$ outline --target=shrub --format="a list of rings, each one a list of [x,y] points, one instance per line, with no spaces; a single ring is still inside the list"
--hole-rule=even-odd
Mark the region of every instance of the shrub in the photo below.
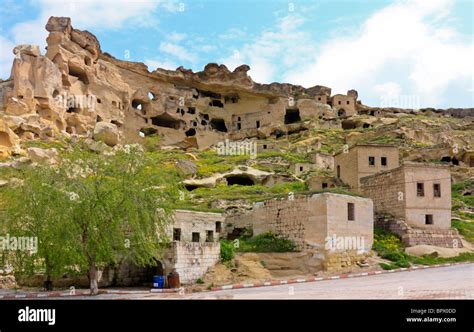
[[[239,246],[237,250],[240,252],[291,252],[295,250],[295,246],[293,242],[287,239],[280,238],[276,235],[270,232],[262,234],[249,238],[241,238],[239,241]]]
[[[234,257],[235,255],[235,251],[233,243],[230,241],[223,240],[220,242],[221,246],[220,255],[221,259],[223,262],[227,262],[231,261]]]

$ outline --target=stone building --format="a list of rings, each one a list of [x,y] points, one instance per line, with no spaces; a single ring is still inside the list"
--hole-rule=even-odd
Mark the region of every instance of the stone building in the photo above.
[[[419,163],[406,162],[405,164],[394,169],[361,178],[361,185],[360,189],[363,194],[373,200],[378,224],[400,235],[407,245],[428,244],[446,247],[462,247],[457,231],[451,229],[451,179],[449,167],[437,164]]]
[[[147,285],[151,283],[153,275],[166,275],[174,269],[179,273],[181,283],[186,284],[194,283],[197,279],[202,277],[210,267],[214,266],[220,260],[220,244],[219,240],[224,230],[224,218],[220,213],[215,213],[180,210],[176,210],[174,216],[174,221],[166,230],[170,241],[170,245],[164,252],[161,258],[156,261],[156,265],[151,267],[145,268],[138,267],[128,260],[123,260],[117,267],[111,268],[107,268],[104,272],[101,279],[101,285],[106,286],[111,285],[116,286]]]
[[[326,258],[331,256],[331,262],[341,262],[342,257],[348,258],[353,263],[370,250],[373,242],[373,204],[371,200],[366,198],[332,193],[323,193],[302,197],[297,197],[292,200],[273,200],[257,203],[251,211],[245,214],[226,217],[226,223],[231,225],[233,229],[252,227],[254,235],[270,232],[292,241],[298,250],[308,250],[324,254]],[[332,246],[333,240],[354,244],[337,248]],[[335,255],[340,258],[334,260]]]
[[[357,103],[356,97],[352,94],[347,93],[349,95],[337,94],[331,97],[329,101],[329,105],[330,105],[337,109],[337,115],[340,117],[344,117],[351,116],[357,113],[356,108],[356,101]]]
[[[334,188],[338,186],[337,180],[333,177],[327,176],[320,176],[316,175],[309,178],[305,181],[310,192],[311,191],[317,191]]]
[[[360,144],[352,147],[345,151],[343,150],[334,156],[334,165],[336,178],[340,179],[354,191],[359,191],[360,179],[365,176],[392,169],[399,166],[399,155],[398,148],[392,145],[370,144]]]
[[[314,152],[316,153],[311,153],[309,157],[310,157],[311,162],[315,164],[318,169],[328,170],[332,171],[334,168],[334,157],[330,154],[319,152]]]

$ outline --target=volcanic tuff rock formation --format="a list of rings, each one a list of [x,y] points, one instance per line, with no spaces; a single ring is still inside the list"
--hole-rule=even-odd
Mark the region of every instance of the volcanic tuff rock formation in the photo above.
[[[53,137],[59,134],[94,137],[112,146],[120,142],[136,142],[149,135],[160,135],[162,145],[179,144],[184,147],[206,148],[226,138],[237,139],[252,137],[267,137],[272,134],[298,130],[298,120],[309,117],[337,117],[337,110],[328,106],[331,90],[325,87],[317,86],[307,89],[300,86],[274,83],[267,85],[255,83],[247,74],[250,68],[245,64],[231,71],[224,65],[208,64],[201,73],[179,67],[174,71],[159,69],[150,72],[144,64],[119,60],[101,51],[99,42],[90,32],[74,29],[68,17],[50,17],[45,27],[48,32],[46,55],[42,55],[37,45],[18,45],[13,51],[15,55],[10,79],[0,82],[0,154],[4,157],[14,153],[20,140]],[[355,113],[357,93],[351,92],[350,96],[344,96],[350,101],[352,109],[345,113]],[[341,108],[346,108],[349,103],[345,103]]]

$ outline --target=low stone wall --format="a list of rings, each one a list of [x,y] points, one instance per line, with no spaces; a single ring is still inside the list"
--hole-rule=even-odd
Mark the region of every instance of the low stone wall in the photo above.
[[[361,254],[356,251],[326,251],[324,254],[323,269],[327,271],[338,271],[347,267],[355,266],[359,262],[365,260],[371,253],[365,253]]]
[[[376,226],[399,236],[404,244],[408,246],[423,245],[430,245],[449,248],[461,248],[463,247],[461,239],[457,230],[455,229],[420,229],[409,226],[403,219],[395,218],[389,215],[381,215],[376,216],[375,223]]]
[[[409,229],[406,234],[402,235],[402,240],[405,244],[409,246],[422,245],[431,245],[440,247],[453,248],[463,248],[462,242],[457,230],[453,229],[446,230],[446,229],[435,230],[419,229]]]

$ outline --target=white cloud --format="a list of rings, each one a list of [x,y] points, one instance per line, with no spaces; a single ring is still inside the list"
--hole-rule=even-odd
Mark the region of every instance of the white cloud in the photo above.
[[[240,39],[244,38],[246,34],[245,31],[239,28],[230,28],[232,29],[228,29],[226,32],[222,33],[218,36],[220,39],[227,40]]]
[[[150,72],[156,70],[154,69],[160,68],[170,70],[174,70],[179,67],[175,62],[168,60],[151,59],[147,59],[146,58],[145,63],[147,65]]]
[[[176,58],[180,60],[187,61],[193,63],[197,62],[197,56],[189,51],[183,47],[177,44],[166,42],[162,42],[160,45],[160,51],[171,55]]]
[[[174,11],[176,8],[176,1],[168,0],[153,0],[141,1],[119,0],[101,0],[103,1],[89,0],[61,1],[55,0],[37,0],[30,9],[38,12],[37,17],[33,20],[22,22],[15,25],[10,30],[11,39],[7,43],[16,44],[30,44],[39,45],[42,51],[46,45],[46,38],[48,33],[45,29],[45,25],[50,16],[62,16],[71,17],[72,23],[75,28],[82,29],[96,30],[105,29],[117,29],[126,26],[147,26],[145,27],[155,26],[157,22],[152,13],[159,8],[169,11]],[[8,62],[14,58],[10,51],[8,52]],[[4,69],[0,74],[5,78]],[[4,57],[4,52],[2,47],[2,60]]]
[[[188,36],[184,33],[173,32],[168,35],[165,37],[169,40],[174,42],[178,42],[183,40]]]
[[[471,83],[473,72],[474,47],[472,41],[463,41],[461,35],[448,25],[451,1],[426,1],[404,2],[399,1],[380,10],[366,20],[356,35],[347,37],[343,36],[324,43],[318,55],[311,61],[303,64],[298,70],[288,70],[286,76],[288,81],[305,85],[323,84],[333,88],[333,92],[344,92],[352,88],[358,89],[362,100],[369,104],[379,103],[381,93],[392,93],[417,96],[422,106],[449,106],[449,103],[460,103],[449,99],[448,90],[454,88],[459,91],[466,90]],[[463,106],[471,106],[467,97]]]
[[[289,70],[298,68],[300,62],[310,61],[310,56],[316,52],[308,32],[297,30],[305,23],[305,19],[298,14],[285,16],[279,20],[275,31],[269,30],[264,31],[253,40],[237,50],[233,50],[231,55],[221,61],[230,69],[247,62],[251,69],[249,74],[255,82],[270,83],[276,79],[279,69],[283,66]]]

